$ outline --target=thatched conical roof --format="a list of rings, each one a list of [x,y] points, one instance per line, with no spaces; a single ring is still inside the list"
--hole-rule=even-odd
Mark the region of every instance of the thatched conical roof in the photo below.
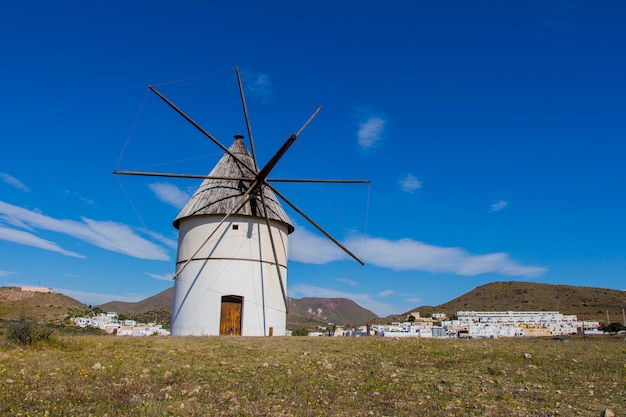
[[[214,177],[236,178],[232,180],[222,179],[205,179],[198,188],[192,197],[173,222],[177,229],[181,220],[190,216],[217,215],[223,216],[231,212],[236,204],[240,204],[241,198],[252,182],[240,178],[250,178],[254,175],[247,169],[226,152],[208,176]],[[259,189],[263,192],[269,218],[286,224],[290,233],[294,231],[294,227],[274,193],[267,186],[263,186]],[[251,197],[237,212],[231,214],[243,215],[264,218],[264,208],[259,195]],[[243,136],[236,136],[235,140],[228,150],[249,167],[254,168],[254,161],[243,141]]]

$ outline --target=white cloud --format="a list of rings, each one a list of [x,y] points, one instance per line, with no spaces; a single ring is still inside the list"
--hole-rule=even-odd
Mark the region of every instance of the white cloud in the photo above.
[[[0,277],[8,277],[16,275],[17,273],[13,271],[4,271],[0,270]]]
[[[99,221],[83,218],[82,219],[85,225],[77,223],[77,228],[66,231],[65,233],[86,241],[96,246],[116,252],[142,259],[170,260],[168,256],[162,248],[151,242],[139,236],[126,225],[110,221]]]
[[[411,194],[416,193],[414,192],[422,187],[422,182],[416,177],[409,173],[407,176],[399,181],[400,186],[403,191]]]
[[[451,273],[464,276],[473,276],[481,274],[491,273],[509,276],[536,277],[544,273],[546,269],[542,267],[530,266],[525,266],[512,259],[505,253],[494,253],[483,255],[476,255],[469,253],[462,248],[434,246],[407,238],[394,241],[378,238],[367,238],[365,260],[369,263],[377,266],[394,270],[418,270],[422,271]]]
[[[94,205],[95,203],[94,201],[85,197],[83,197],[76,192],[68,191],[70,190],[65,190],[65,194],[68,195],[72,196],[85,203],[89,205]]]
[[[269,100],[272,94],[272,89],[273,91],[271,80],[268,74],[263,73],[259,72],[244,72],[243,76],[245,80],[245,85],[250,92],[254,94],[258,97],[263,100]]]
[[[146,274],[152,278],[159,280],[166,281],[170,281],[170,283],[173,279],[173,274],[169,273],[160,275],[157,274],[147,273]]]
[[[85,258],[85,256],[79,254],[71,251],[65,250],[60,247],[55,243],[40,238],[30,233],[14,229],[7,228],[0,226],[0,239],[3,240],[34,247],[54,252],[60,253],[64,255],[80,258]]]
[[[494,203],[490,205],[490,211],[493,212],[498,212],[502,210],[508,206],[509,202],[505,200],[498,200],[500,201]]]
[[[7,184],[19,190],[26,192],[30,192],[30,189],[27,187],[20,181],[16,178],[8,174],[4,173],[0,173],[0,179]]]
[[[387,121],[379,117],[370,117],[365,121],[360,123],[359,126],[357,136],[359,145],[364,148],[368,149],[373,147],[381,140]]]
[[[394,290],[386,290],[379,293],[378,292],[378,296],[383,297],[387,297],[393,294],[394,292]]]
[[[385,316],[396,313],[397,305],[392,305],[376,301],[370,294],[358,293],[352,293],[334,290],[334,289],[318,287],[304,284],[289,287],[289,292],[290,296],[295,298],[306,297],[337,298],[346,298],[352,300],[361,306],[376,313],[378,316]]]
[[[173,249],[177,249],[178,245],[178,241],[177,238],[175,239],[168,238],[160,234],[153,232],[149,230],[143,230],[142,232],[149,236],[152,239],[162,243],[163,244]]]
[[[351,286],[357,286],[358,284],[356,281],[345,278],[337,278],[336,281],[341,282],[347,284]]]
[[[154,192],[158,199],[165,203],[170,205],[178,209],[182,209],[189,200],[191,196],[188,192],[182,190],[176,186],[169,183],[158,182],[154,183],[148,184],[148,187]]]
[[[314,234],[302,227],[298,227],[290,237],[290,246],[289,260],[311,264],[324,264],[339,260],[346,259],[347,255],[331,241],[325,237]]]
[[[507,253],[494,253],[479,255],[472,254],[461,248],[453,247],[443,247],[431,245],[408,238],[396,240],[368,237],[355,237],[343,243],[349,248],[357,243],[364,248],[363,258],[367,264],[394,270],[407,270],[424,271],[438,273],[451,273],[463,276],[472,276],[490,273],[508,276],[517,276],[530,278],[539,276],[546,272],[546,268],[534,266],[525,266],[514,260]],[[311,264],[324,264],[336,261],[350,259],[345,253],[325,237],[316,235],[301,227],[294,232],[290,245],[290,260]]]
[[[419,297],[415,296],[408,296],[410,297],[405,297],[404,300],[405,302],[409,302],[415,305],[417,305],[423,303],[423,299]]]
[[[169,260],[169,257],[163,248],[139,236],[126,225],[110,221],[99,221],[81,217],[82,222],[64,219],[60,220],[32,211],[6,203],[0,201],[0,219],[5,220],[10,219],[12,224],[26,224],[32,228],[46,230],[65,234],[101,248],[141,259],[158,260]],[[13,241],[17,243],[27,244],[63,253],[70,256],[83,256],[67,251],[61,252],[56,244],[38,238],[40,242],[36,240],[34,235],[12,229],[5,229],[5,235],[14,237]],[[19,232],[29,236],[19,235]],[[14,231],[10,235],[8,231]],[[18,242],[14,239],[22,239]],[[47,242],[47,246],[41,242]]]

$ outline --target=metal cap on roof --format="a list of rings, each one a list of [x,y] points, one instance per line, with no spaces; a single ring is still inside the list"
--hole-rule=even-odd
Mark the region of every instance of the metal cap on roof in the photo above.
[[[234,179],[205,179],[172,223],[178,229],[180,221],[187,217],[207,215],[226,215],[240,202],[242,197],[253,181],[253,174],[243,165],[226,152],[208,176]],[[287,224],[289,233],[293,233],[294,227],[276,196],[269,187],[262,185],[261,189],[265,198],[265,206],[262,203],[259,195],[253,196],[236,212],[232,214],[265,218],[265,207],[267,207],[268,218]],[[256,169],[253,159],[243,141],[243,135],[236,135],[235,140],[228,150],[250,169]]]

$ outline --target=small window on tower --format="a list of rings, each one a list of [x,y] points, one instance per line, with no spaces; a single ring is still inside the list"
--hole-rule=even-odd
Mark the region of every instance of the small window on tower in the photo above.
[[[238,230],[238,224],[233,224],[232,227],[233,230]]]

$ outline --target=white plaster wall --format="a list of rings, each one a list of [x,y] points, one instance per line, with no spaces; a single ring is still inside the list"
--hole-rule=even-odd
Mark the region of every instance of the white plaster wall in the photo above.
[[[222,295],[243,296],[242,321],[242,336],[260,336],[269,335],[269,327],[273,328],[273,335],[284,335],[286,328],[286,311],[265,219],[236,215],[225,222],[176,279],[172,315],[172,335],[219,335],[221,300]],[[177,269],[193,254],[213,231],[221,220],[219,216],[195,216],[181,221],[179,227],[179,247],[177,259]],[[279,222],[272,222],[272,231],[284,286],[286,291],[287,227]],[[235,231],[232,225],[239,225]]]

